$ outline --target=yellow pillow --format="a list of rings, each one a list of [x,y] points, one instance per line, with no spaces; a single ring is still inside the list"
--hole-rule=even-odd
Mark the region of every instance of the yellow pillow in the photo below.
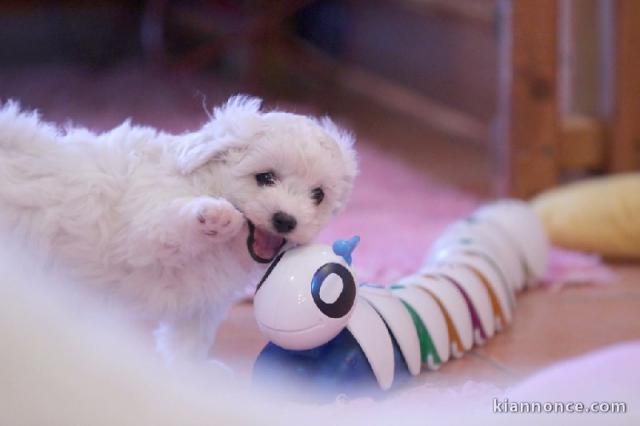
[[[553,243],[566,248],[598,253],[608,258],[629,259],[640,259],[640,173],[629,173],[585,180],[547,191],[536,197],[532,202],[535,210],[542,219]]]

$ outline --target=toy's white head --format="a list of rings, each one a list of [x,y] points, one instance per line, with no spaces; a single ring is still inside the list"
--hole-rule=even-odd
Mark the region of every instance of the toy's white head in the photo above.
[[[255,316],[260,329],[273,343],[286,349],[295,350],[303,350],[315,348],[327,342],[337,335],[347,324],[352,313],[355,302],[357,289],[355,277],[349,266],[351,261],[351,253],[359,240],[358,236],[350,240],[339,240],[332,246],[317,244],[297,247],[281,253],[271,264],[258,286],[254,300]]]

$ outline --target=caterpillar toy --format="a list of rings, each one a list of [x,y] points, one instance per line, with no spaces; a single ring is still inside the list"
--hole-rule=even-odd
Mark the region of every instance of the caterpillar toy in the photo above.
[[[385,288],[364,284],[358,285],[351,266],[351,257],[360,237],[336,241],[332,246],[317,244],[296,247],[282,252],[271,264],[257,287],[254,302],[256,319],[261,332],[271,340],[260,354],[254,368],[254,381],[272,383],[274,378],[294,385],[303,384],[330,394],[370,392],[372,388],[387,390],[420,373],[422,368],[435,369],[449,360],[461,357],[475,345],[481,345],[511,322],[516,304],[515,293],[533,285],[543,277],[547,269],[548,243],[541,223],[526,202],[505,200],[481,207],[470,216],[451,224],[434,244],[421,271]]]

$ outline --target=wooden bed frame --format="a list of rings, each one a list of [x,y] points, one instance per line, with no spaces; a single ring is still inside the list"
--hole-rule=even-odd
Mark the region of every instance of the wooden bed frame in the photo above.
[[[599,32],[600,80],[598,89],[600,113],[593,116],[576,115],[562,109],[562,101],[568,90],[559,58],[563,49],[571,49],[573,41],[565,30],[570,23],[565,0],[500,0],[498,4],[499,50],[498,116],[492,149],[497,160],[500,192],[515,196],[526,197],[558,184],[566,173],[587,172],[613,173],[640,169],[640,53],[640,0],[598,0]]]

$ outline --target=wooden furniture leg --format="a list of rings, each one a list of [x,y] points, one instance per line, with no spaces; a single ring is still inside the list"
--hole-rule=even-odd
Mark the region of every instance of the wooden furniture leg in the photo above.
[[[498,192],[504,195],[528,197],[541,190],[556,185],[559,172],[557,160],[559,125],[557,91],[557,43],[558,9],[557,0],[500,0],[498,4],[499,10],[499,22],[498,107],[493,151],[497,154]]]
[[[606,6],[610,14],[607,21],[611,27],[604,31],[611,31],[612,51],[605,53],[610,64],[611,82],[611,96],[608,111],[605,112],[610,122],[610,132],[606,150],[607,172],[619,172],[640,169],[640,0],[607,0]]]

